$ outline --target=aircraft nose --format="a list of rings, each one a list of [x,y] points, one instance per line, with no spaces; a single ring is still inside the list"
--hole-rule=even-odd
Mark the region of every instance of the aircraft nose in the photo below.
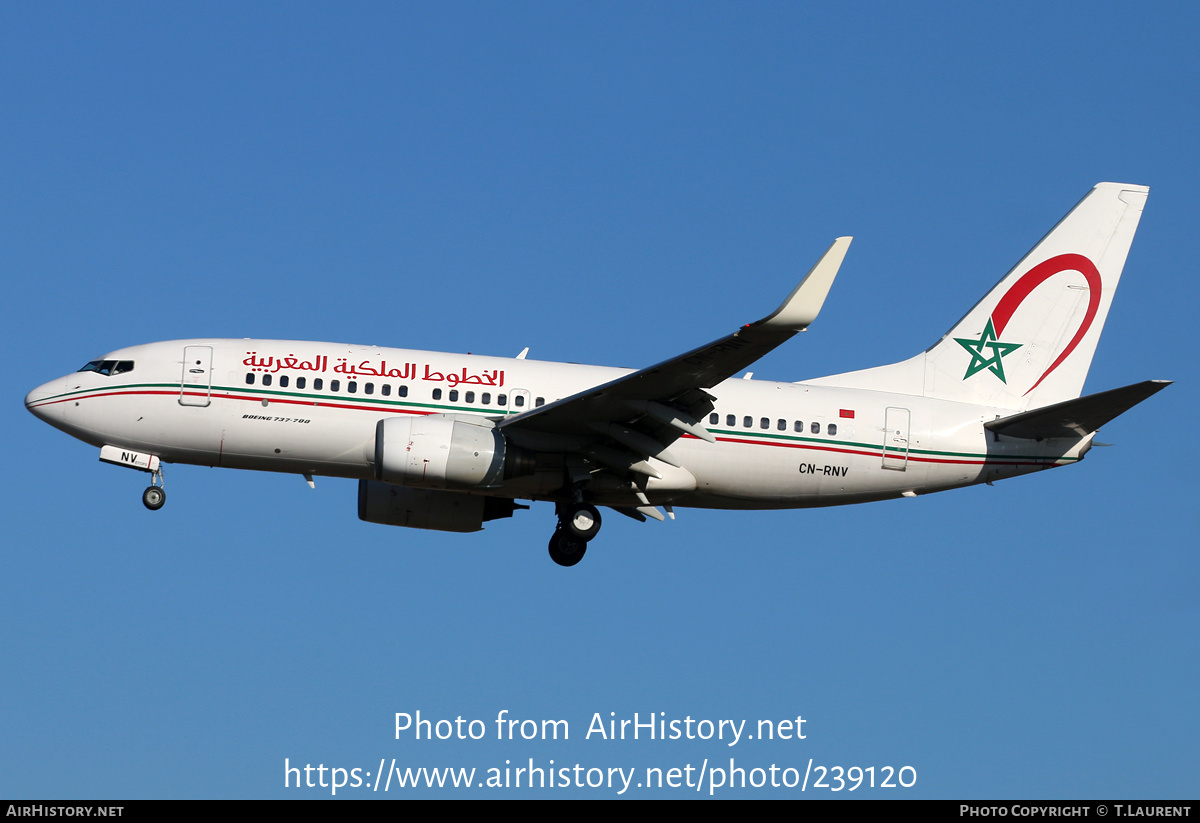
[[[48,422],[62,418],[62,404],[54,402],[54,397],[63,393],[63,378],[42,385],[29,392],[25,398],[25,407],[38,418]]]

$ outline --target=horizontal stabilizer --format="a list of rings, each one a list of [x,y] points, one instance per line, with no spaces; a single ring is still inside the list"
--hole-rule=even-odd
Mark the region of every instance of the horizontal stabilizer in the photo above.
[[[1028,439],[1070,438],[1087,436],[1118,416],[1169,385],[1173,381],[1151,380],[1078,398],[998,419],[984,424],[985,428],[1002,435]]]

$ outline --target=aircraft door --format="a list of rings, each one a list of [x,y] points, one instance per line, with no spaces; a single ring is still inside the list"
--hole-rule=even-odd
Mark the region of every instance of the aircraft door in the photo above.
[[[184,350],[179,404],[187,406],[206,406],[210,404],[212,360],[212,346],[187,346]]]
[[[904,408],[888,407],[885,413],[885,424],[882,463],[882,468],[900,471],[906,471],[909,448],[910,426],[910,411]]]

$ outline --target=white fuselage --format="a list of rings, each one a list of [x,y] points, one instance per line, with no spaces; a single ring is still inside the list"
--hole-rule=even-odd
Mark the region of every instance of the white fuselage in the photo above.
[[[630,370],[517,359],[300,341],[206,339],[163,342],[127,348],[106,355],[105,360],[132,362],[132,369],[115,374],[81,371],[43,385],[29,394],[26,403],[37,416],[83,441],[155,455],[166,462],[353,478],[373,477],[376,423],[387,416],[453,413],[500,417],[518,414],[628,374]],[[1000,479],[1080,460],[1092,438],[1036,441],[1003,437],[986,431],[982,424],[1012,411],[897,393],[732,378],[708,390],[716,409],[701,421],[717,442],[685,436],[669,448],[686,470],[656,462],[663,478],[650,480],[644,492],[652,503],[717,508],[786,508],[846,504],[929,492]],[[562,464],[551,461],[533,472],[484,493],[511,498],[548,499],[562,486]],[[628,488],[597,482],[591,490],[596,503],[631,505]]]

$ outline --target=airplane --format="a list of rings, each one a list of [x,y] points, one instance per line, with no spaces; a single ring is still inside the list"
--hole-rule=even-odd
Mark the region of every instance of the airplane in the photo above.
[[[24,404],[35,416],[100,450],[100,461],[151,473],[142,501],[152,511],[164,505],[163,463],[180,463],[300,474],[312,487],[315,474],[358,479],[358,517],[370,523],[468,533],[528,507],[517,500],[554,501],[558,522],[548,545],[551,558],[563,567],[577,564],[601,528],[601,506],[641,521],[675,519],[675,508],[780,509],[838,505],[907,497],[1013,477],[1081,461],[1100,427],[1171,383],[1156,379],[1081,397],[1082,388],[1148,194],[1145,186],[1100,182],[949,331],[923,353],[897,363],[796,383],[755,380],[736,375],[816,320],[852,239],[839,237],[774,312],[708,344],[640,370],[528,360],[528,349],[510,358],[302,341],[209,339],[176,340],[118,349],[28,393]]]

